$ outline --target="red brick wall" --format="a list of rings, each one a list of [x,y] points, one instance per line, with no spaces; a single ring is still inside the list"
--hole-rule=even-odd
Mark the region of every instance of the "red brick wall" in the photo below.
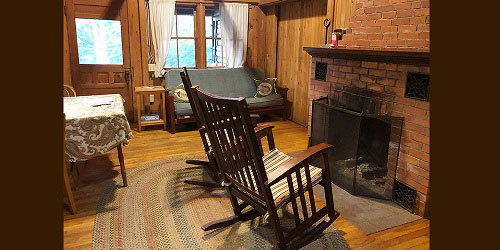
[[[309,121],[308,125],[309,131],[312,112],[312,100],[324,96],[330,95],[330,91],[336,88],[342,88],[349,85],[387,93],[394,96],[395,102],[392,113],[393,116],[404,117],[402,136],[396,176],[397,180],[407,184],[418,191],[416,209],[416,214],[423,216],[426,211],[425,204],[429,196],[429,172],[430,168],[429,147],[430,141],[429,137],[430,131],[429,117],[430,118],[429,102],[416,100],[404,97],[406,82],[407,72],[420,72],[429,74],[429,67],[421,67],[373,62],[319,58],[312,58],[311,82],[309,93]],[[327,81],[314,80],[314,71],[316,62],[328,63]]]
[[[412,49],[422,51],[428,51],[430,46],[430,0],[358,0],[356,10],[351,18],[350,28],[339,43],[339,46],[343,46],[374,49],[380,48],[401,49]]]

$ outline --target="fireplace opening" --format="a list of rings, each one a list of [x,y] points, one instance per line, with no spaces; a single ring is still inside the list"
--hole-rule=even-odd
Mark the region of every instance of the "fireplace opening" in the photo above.
[[[335,146],[329,153],[330,170],[333,183],[352,194],[390,200],[393,198],[394,185],[403,118],[388,115],[392,108],[391,99],[374,93],[351,89],[347,91],[335,91],[331,98],[325,97],[313,101],[310,147],[325,141]],[[319,161],[312,164],[319,166]]]

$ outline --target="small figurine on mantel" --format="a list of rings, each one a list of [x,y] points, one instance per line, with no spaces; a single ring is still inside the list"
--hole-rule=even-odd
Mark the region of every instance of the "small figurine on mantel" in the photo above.
[[[321,47],[326,48],[334,48],[338,46],[338,41],[341,40],[342,40],[342,35],[346,33],[346,30],[344,29],[336,29],[332,32],[331,37],[332,35],[331,43],[327,44],[323,44],[319,46]],[[326,28],[326,25],[325,26]]]
[[[331,47],[336,47],[337,45],[337,36],[336,32],[332,32],[332,40],[331,40],[332,42],[330,46]]]

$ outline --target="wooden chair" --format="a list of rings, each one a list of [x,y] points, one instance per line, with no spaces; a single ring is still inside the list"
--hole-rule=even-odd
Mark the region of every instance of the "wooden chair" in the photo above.
[[[227,218],[208,223],[201,227],[205,231],[223,227],[264,214],[273,226],[278,243],[279,249],[297,249],[311,242],[335,220],[340,215],[334,209],[329,166],[328,161],[328,151],[332,146],[326,143],[322,143],[310,148],[293,158],[281,152],[275,147],[271,127],[257,132],[253,129],[248,106],[244,98],[225,98],[212,95],[194,86],[191,90],[201,125],[205,127],[212,145],[224,185],[227,189],[235,215]],[[278,209],[289,203],[292,204],[295,227],[285,235],[284,231],[277,213]],[[318,210],[314,201],[313,186],[322,182],[326,198],[326,205]],[[265,156],[258,141],[266,136],[270,150]],[[308,164],[319,157],[323,157],[323,168],[314,167]],[[247,206],[252,206],[249,210],[242,212]],[[307,200],[304,192],[309,192]],[[298,205],[303,211],[299,214]],[[296,200],[300,197],[300,205]],[[309,199],[309,210],[307,205]]]
[[[63,85],[63,96],[66,97],[74,97],[76,96],[76,92],[73,87],[67,85]]]
[[[210,148],[210,144],[208,140],[208,136],[205,128],[200,125],[199,117],[198,117],[194,102],[193,97],[190,91],[192,84],[189,77],[186,67],[183,67],[180,73],[181,78],[189,100],[190,104],[192,108],[193,115],[195,118],[198,130],[200,134],[205,152],[208,158],[208,161],[190,160],[186,160],[186,163],[189,164],[198,165],[206,167],[210,170],[211,177],[215,180],[213,181],[198,180],[191,178],[186,178],[183,183],[189,184],[207,187],[220,188],[221,186],[221,181],[219,177],[219,172],[216,164],[216,160],[214,155]]]
[[[215,157],[209,141],[207,132],[205,127],[201,126],[200,122],[199,117],[195,108],[193,96],[190,90],[192,86],[192,84],[188,73],[186,67],[183,67],[180,73],[181,78],[188,97],[188,99],[192,108],[193,115],[196,121],[197,127],[200,134],[205,152],[208,158],[208,161],[192,160],[186,160],[186,163],[196,165],[203,166],[210,170],[209,172],[214,181],[199,180],[191,178],[186,178],[183,183],[207,187],[217,188],[221,188],[221,180],[219,177],[219,173]],[[251,114],[253,127],[258,131],[265,128],[265,126],[257,127],[257,119],[260,117],[256,114]]]

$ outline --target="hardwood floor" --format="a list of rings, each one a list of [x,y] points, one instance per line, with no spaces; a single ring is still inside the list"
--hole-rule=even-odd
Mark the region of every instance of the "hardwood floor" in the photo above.
[[[92,245],[92,238],[95,210],[100,190],[105,180],[120,176],[117,150],[113,150],[105,155],[93,159],[80,165],[80,175],[78,183],[78,189],[74,193],[75,201],[78,211],[77,215],[71,215],[66,207],[64,211],[64,249],[90,249]],[[180,132],[173,135],[159,128],[154,130],[150,128],[140,133],[133,131],[134,137],[128,146],[123,147],[126,168],[131,169],[142,165],[148,162],[175,156],[204,153],[199,135],[197,131]],[[333,224],[341,231],[351,249],[429,249],[429,220],[421,219],[413,222],[367,236],[340,216]],[[275,125],[273,132],[277,148],[287,153],[305,150],[308,142],[307,129],[290,121],[268,121],[258,125]]]

